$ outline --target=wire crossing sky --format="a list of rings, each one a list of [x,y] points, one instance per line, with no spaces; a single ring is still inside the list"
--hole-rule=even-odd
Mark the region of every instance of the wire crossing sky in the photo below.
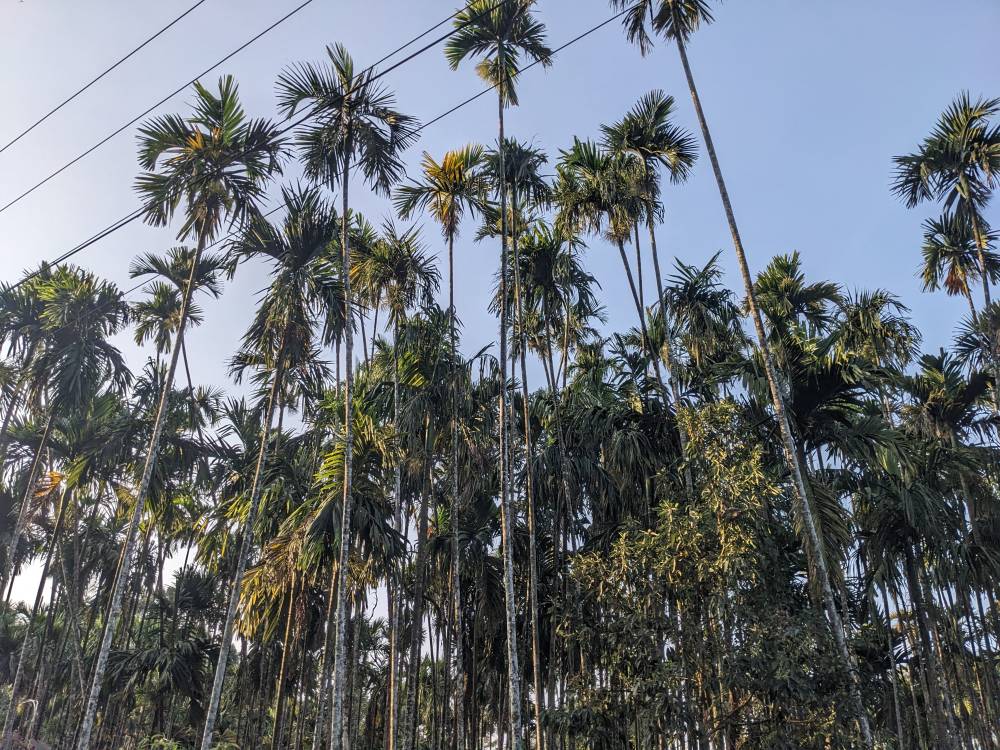
[[[888,0],[874,7],[859,0],[821,6],[786,0],[747,0],[718,6],[715,24],[697,33],[689,51],[754,269],[760,269],[773,254],[799,249],[810,278],[835,278],[854,288],[887,287],[912,308],[929,352],[947,343],[963,304],[919,291],[920,221],[934,209],[908,211],[888,192],[892,155],[911,151],[959,90],[990,96],[1000,94],[992,35],[1000,22],[1000,7],[991,0],[960,0],[946,5],[928,0]],[[252,1],[206,3],[152,46],[122,65],[0,155],[0,198],[5,201],[78,154],[161,95],[203,70],[301,3]],[[119,0],[28,2],[0,8],[0,96],[10,104],[0,126],[0,143],[8,143],[35,117],[79,88],[84,72],[105,69],[128,47],[191,7],[190,0],[137,5]],[[696,130],[675,49],[660,44],[646,61],[626,42],[616,22],[561,53],[551,69],[528,71],[520,84],[521,106],[508,113],[508,133],[545,149],[553,162],[574,137],[597,137],[600,125],[618,118],[646,92],[659,87],[678,98],[678,124]],[[317,0],[205,79],[232,72],[251,116],[275,117],[274,80],[284,66],[301,59],[321,60],[327,43],[345,42],[360,64],[368,64],[459,8],[459,1]],[[135,208],[135,140],[125,133],[0,215],[4,281],[11,283],[42,259],[56,257]],[[688,184],[664,191],[667,219],[658,235],[662,255],[699,263],[720,249],[734,286],[728,239],[704,154]],[[237,343],[263,282],[262,270],[242,268],[220,302],[206,301],[206,322],[189,336],[193,375],[198,381],[227,384],[219,341]],[[437,49],[391,72],[384,81],[397,95],[400,109],[426,122],[483,89],[470,67],[453,73]],[[494,245],[474,242],[471,227],[458,239],[456,297],[470,350],[495,339],[495,323],[482,304],[493,284]],[[173,247],[173,233],[133,222],[79,255],[80,263],[129,289],[128,264],[136,253]],[[414,170],[424,149],[436,156],[469,142],[492,143],[496,131],[494,98],[485,96],[428,129],[406,157]],[[538,8],[553,47],[606,20],[612,11],[604,0],[540,0]],[[612,248],[592,240],[586,263],[602,284],[611,329],[631,325],[627,294]],[[357,185],[358,208],[377,224],[392,210],[389,202],[367,196]],[[963,56],[917,54],[930,44],[941,49],[964,49]],[[154,112],[186,111],[183,93]],[[424,240],[437,252],[439,244],[436,227],[424,225]],[[121,340],[135,367],[146,355]],[[995,206],[987,214],[1000,223]]]

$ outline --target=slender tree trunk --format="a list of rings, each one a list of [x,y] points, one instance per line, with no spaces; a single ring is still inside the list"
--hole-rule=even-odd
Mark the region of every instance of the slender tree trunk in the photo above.
[[[508,692],[511,750],[521,750],[522,727],[521,708],[520,670],[518,661],[513,570],[514,566],[510,490],[507,479],[508,463],[507,442],[509,438],[507,407],[508,396],[507,391],[507,307],[506,300],[508,216],[506,191],[501,183],[500,191],[501,203],[501,258],[500,291],[501,307],[499,364],[500,368],[499,419],[501,532],[504,561],[503,567],[506,619],[506,648],[508,667]],[[504,89],[502,85],[498,89],[499,130],[499,173],[501,181],[505,171]],[[504,48],[501,42],[498,54],[500,70],[504,69]]]
[[[873,740],[867,713],[862,700],[857,669],[854,659],[848,648],[842,623],[836,607],[825,556],[805,483],[804,472],[798,460],[794,440],[784,406],[784,398],[779,388],[776,371],[768,345],[760,312],[757,305],[747,260],[727,189],[689,63],[683,36],[678,34],[675,39],[698,121],[709,156],[732,238],[740,272],[746,291],[749,310],[762,354],[762,358],[776,416],[779,425],[786,462],[792,475],[796,504],[804,526],[822,593],[823,602],[841,665],[849,677],[851,703],[858,726],[863,746],[869,749],[873,747]],[[674,0],[670,0],[673,13],[677,12]]]
[[[896,732],[900,749],[906,747],[906,741],[903,726],[897,682],[898,678],[894,644],[892,636],[892,620],[885,583],[883,582],[880,587],[883,606],[885,613],[887,626],[886,633],[888,641],[888,653],[890,661],[890,674]]]
[[[923,659],[923,666],[927,671],[928,697],[931,704],[930,708],[934,716],[933,730],[936,736],[936,747],[947,748],[953,747],[947,725],[947,720],[940,691],[943,687],[940,665],[930,639],[931,626],[918,576],[916,556],[911,546],[907,545],[905,552],[905,566],[910,598],[914,607]]]
[[[398,730],[399,686],[397,681],[399,656],[399,632],[403,607],[402,596],[402,574],[394,581],[387,581],[389,596],[389,654],[387,680],[388,693],[386,727],[386,750],[395,750]],[[398,356],[399,336],[398,320],[394,320],[393,357],[393,422],[398,440],[400,420],[400,393]],[[394,529],[402,535],[402,520],[403,502],[401,488],[402,480],[401,461],[397,458],[394,467]]]
[[[284,332],[276,356],[275,368],[263,422],[257,459],[250,491],[250,505],[243,533],[220,640],[220,647],[200,746],[202,750],[210,750],[220,706],[223,684],[225,679],[229,654],[231,647],[237,607],[239,602],[243,577],[252,551],[254,531],[263,492],[264,474],[269,448],[272,424],[283,381],[285,352],[288,333]]]
[[[331,561],[330,579],[327,589],[326,626],[319,680],[318,702],[311,746],[311,750],[320,750],[326,724],[326,713],[328,704],[329,682],[333,662],[332,657],[332,650],[334,626],[333,616],[336,593],[336,561]]]
[[[459,481],[458,358],[456,320],[457,315],[454,296],[454,234],[450,233],[448,240],[449,287],[449,332],[452,363],[451,384],[451,498],[450,521],[452,530],[451,541],[451,581],[453,616],[452,656],[456,677],[454,681],[455,725],[455,735],[454,750],[465,750],[465,724],[464,697],[467,689],[463,644],[464,626],[461,581],[460,510]]]
[[[342,226],[343,278],[345,301],[345,375],[344,410],[345,469],[338,572],[338,583],[335,616],[335,655],[332,691],[333,695],[331,725],[330,750],[336,750],[342,746],[343,741],[346,656],[346,600],[348,584],[353,506],[353,337],[351,325],[353,311],[350,273],[351,261],[349,242],[349,183],[350,167],[349,160],[345,159],[342,177]],[[348,132],[345,153],[350,154],[353,149],[353,136]]]
[[[526,367],[527,340],[521,294],[519,242],[518,233],[513,232],[511,239],[513,253],[515,310],[516,324],[520,336],[519,358],[521,381],[522,409],[525,456],[525,487],[529,542],[529,597],[532,656],[533,702],[535,726],[535,750],[543,750],[543,738],[541,718],[541,708],[543,697],[541,682],[538,593],[538,577],[535,502],[535,489],[533,481],[533,466],[534,452],[532,440],[529,407],[529,394]],[[518,214],[516,187],[512,192],[513,214]]]
[[[675,411],[679,411],[682,407],[680,392],[674,373],[675,369],[673,358],[673,345],[669,318],[664,298],[664,292],[655,233],[655,225],[651,213],[647,218],[647,226],[653,263],[659,305],[663,321],[664,333],[664,340],[663,353],[666,370],[667,383],[674,401]],[[686,430],[678,419],[677,426],[679,443],[681,450],[682,461],[686,459],[688,438]],[[694,492],[693,478],[690,467],[685,465],[684,470],[685,487],[689,498],[693,498]]]
[[[413,750],[417,747],[415,738],[418,721],[418,689],[420,681],[420,672],[422,637],[422,622],[423,618],[426,582],[428,519],[429,507],[433,490],[431,480],[432,451],[429,416],[424,420],[424,444],[425,456],[424,463],[425,489],[421,496],[418,520],[414,591],[408,665],[408,685],[404,727],[404,749]]]
[[[28,620],[20,650],[13,680],[0,743],[0,750],[11,750],[12,735],[21,683],[24,675],[25,660],[30,650],[34,624],[40,610],[45,585],[52,559],[63,525],[65,516],[66,500],[64,491],[61,497],[51,539],[48,545],[31,613]],[[54,602],[50,602],[50,606],[54,606]]]
[[[8,563],[4,578],[0,584],[0,590],[6,590],[5,603],[9,603],[10,593],[15,576],[16,556],[21,535],[23,531],[42,460],[44,452],[51,434],[55,416],[55,405],[50,405],[50,410],[29,474],[11,539],[8,549]]]
[[[662,390],[665,386],[659,363],[659,359],[654,352],[648,333],[644,308],[624,245],[624,240],[618,238],[616,242],[624,268],[631,295],[637,312],[640,332],[645,350],[651,361],[659,385]]]
[[[281,742],[284,728],[285,689],[289,659],[292,648],[291,644],[294,607],[294,601],[296,590],[296,578],[294,572],[288,597],[288,608],[282,644],[282,653],[279,671],[275,691],[276,695],[273,710],[274,718],[272,732],[271,750],[278,750],[281,746]]]
[[[154,424],[127,534],[121,568],[115,581],[101,645],[96,658],[90,689],[77,740],[77,750],[89,750],[91,737],[111,644],[121,611],[124,592],[132,566],[138,540],[140,525],[158,454],[162,433],[168,412],[169,400],[183,342],[198,267],[208,236],[202,233],[192,263],[182,300],[178,326]]]

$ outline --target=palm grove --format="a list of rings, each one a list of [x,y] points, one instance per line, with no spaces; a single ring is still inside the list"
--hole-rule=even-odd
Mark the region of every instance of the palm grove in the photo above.
[[[959,95],[913,152],[895,158],[892,188],[906,204],[935,203],[942,213],[923,227],[923,282],[969,304],[950,351],[925,354],[903,303],[886,290],[848,292],[836,283],[806,278],[796,254],[779,256],[752,276],[687,51],[697,30],[714,19],[705,0],[612,0],[628,39],[645,53],[656,40],[676,47],[699,127],[696,136],[673,123],[680,103],[659,90],[647,93],[596,141],[573,138],[554,156],[504,131],[524,68],[556,62],[533,0],[475,1],[456,14],[444,54],[456,71],[471,65],[496,98],[497,132],[441,155],[426,154],[409,175],[402,160],[421,130],[373,70],[360,70],[340,44],[321,62],[290,66],[276,80],[281,123],[246,116],[233,79],[195,88],[188,112],[151,119],[140,129],[138,192],[148,224],[176,228],[178,247],[136,258],[131,276],[147,282],[138,301],[77,265],[42,266],[1,291],[2,513],[0,643],[4,750],[38,741],[63,748],[449,748],[984,748],[997,746],[1000,702],[997,655],[1000,513],[995,475],[1000,306],[990,299],[1000,268],[986,209],[1000,179],[1000,102]],[[203,307],[248,260],[268,265],[269,283],[229,364],[243,399],[192,382],[184,335],[204,320]],[[697,166],[714,173],[743,286],[726,289],[717,257],[702,266],[660,256],[656,236],[670,198]],[[463,350],[453,267],[459,237],[497,249],[494,297],[498,344],[470,355]],[[600,285],[586,269],[587,243],[606,243],[618,253],[635,327],[605,336]],[[145,367],[131,373],[112,339],[126,332],[150,351]],[[376,221],[353,210],[351,187],[385,197],[391,209]],[[37,573],[35,596],[13,602],[14,581]],[[273,220],[261,203],[279,185],[282,212]],[[281,182],[281,173],[297,160],[304,179]]]

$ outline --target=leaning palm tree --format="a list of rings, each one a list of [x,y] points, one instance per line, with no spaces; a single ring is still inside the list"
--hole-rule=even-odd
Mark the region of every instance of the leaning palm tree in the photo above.
[[[868,715],[863,703],[855,661],[849,649],[840,615],[837,610],[826,560],[806,483],[806,476],[791,429],[777,372],[768,344],[761,313],[754,295],[753,282],[743,243],[687,53],[687,44],[695,30],[714,21],[708,0],[610,0],[612,7],[624,11],[623,25],[629,40],[637,44],[644,55],[653,43],[650,31],[661,34],[676,45],[732,238],[749,311],[761,351],[767,383],[780,432],[784,456],[792,477],[796,504],[801,517],[830,628],[842,666],[849,677],[851,702],[863,744],[867,748],[874,746]]]
[[[468,214],[482,214],[487,207],[488,178],[483,170],[484,152],[482,146],[468,145],[461,149],[447,152],[439,163],[425,152],[422,159],[423,179],[398,188],[395,197],[396,210],[403,219],[408,219],[418,210],[427,210],[439,224],[448,247],[449,331],[452,362],[457,361],[457,314],[454,297],[454,245],[462,219]],[[466,673],[462,648],[463,618],[459,534],[459,470],[458,461],[459,431],[457,377],[453,371],[451,403],[451,501],[449,522],[451,526],[451,578],[453,618],[453,658],[456,671],[461,678],[455,680],[455,742],[458,750],[465,750],[464,698],[467,688],[465,680]],[[393,750],[397,695],[394,689],[390,696],[387,721],[388,749]]]
[[[197,247],[190,260],[169,363],[137,490],[119,573],[114,584],[101,645],[95,661],[90,689],[77,740],[77,750],[88,749],[112,639],[121,613],[122,599],[134,558],[144,506],[153,475],[192,298],[205,247],[215,239],[227,218],[232,226],[255,214],[265,181],[280,168],[282,142],[275,126],[265,120],[247,120],[234,78],[227,76],[220,79],[217,95],[196,82],[192,116],[168,115],[155,118],[139,129],[139,162],[144,171],[137,179],[136,188],[142,198],[145,221],[155,226],[166,226],[183,203],[184,220],[178,233],[178,239],[197,238]]]
[[[285,115],[291,118],[304,104],[312,107],[309,121],[295,140],[308,176],[332,189],[340,186],[342,205],[341,239],[342,267],[346,320],[352,320],[349,178],[352,167],[358,167],[373,190],[386,195],[405,172],[401,154],[416,138],[417,126],[414,119],[396,110],[393,95],[379,84],[372,70],[356,71],[353,60],[345,47],[340,44],[328,47],[329,66],[301,63],[286,70],[278,79],[279,104]],[[341,545],[337,575],[341,584],[337,588],[334,673],[332,690],[331,747],[340,746],[343,731],[346,652],[345,630],[348,563],[351,543],[353,410],[351,401],[353,384],[353,339],[351,325],[344,328],[345,383],[344,472]]]
[[[286,215],[281,225],[274,225],[258,216],[232,247],[234,261],[262,258],[273,261],[272,279],[230,368],[239,379],[248,368],[254,368],[270,379],[259,445],[248,495],[249,502],[222,632],[220,649],[201,742],[202,750],[210,750],[219,706],[243,578],[253,546],[254,531],[260,508],[274,414],[290,381],[300,390],[318,391],[324,374],[317,361],[320,346],[332,343],[345,328],[343,283],[339,273],[339,263],[333,251],[342,222],[331,205],[322,199],[317,188],[283,188],[282,195]]]
[[[454,22],[457,33],[450,38],[445,49],[446,59],[454,71],[469,57],[482,57],[476,68],[479,76],[498,91],[498,174],[504,174],[505,145],[504,112],[506,107],[518,105],[516,86],[521,58],[527,58],[549,67],[552,52],[545,42],[545,27],[534,15],[534,0],[514,0],[495,4],[490,0],[475,0],[456,14]],[[514,611],[512,525],[508,480],[510,469],[508,458],[509,427],[507,423],[507,311],[504,303],[500,316],[500,371],[499,426],[501,463],[500,483],[505,571],[505,593],[507,601],[507,649],[509,680],[509,707],[512,743],[518,748],[522,741],[521,696]],[[500,300],[506,300],[508,219],[506,189],[500,188],[501,267],[500,272],[501,287]],[[536,730],[536,747],[541,748],[541,732]]]

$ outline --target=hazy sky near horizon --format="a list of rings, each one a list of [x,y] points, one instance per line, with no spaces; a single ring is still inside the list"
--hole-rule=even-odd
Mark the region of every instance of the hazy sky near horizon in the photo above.
[[[834,279],[849,289],[884,287],[910,305],[928,351],[947,344],[965,305],[919,289],[920,224],[934,209],[907,210],[890,194],[891,156],[912,151],[959,91],[1000,96],[1000,75],[995,40],[1000,21],[998,0],[846,0],[836,3],[801,0],[732,0],[715,5],[716,23],[700,31],[689,46],[691,59],[754,271],[761,269],[773,254],[799,250],[808,277]],[[295,7],[299,0],[211,0],[0,156],[0,206]],[[192,4],[192,0],[87,0],[8,0],[0,5],[0,144],[7,141],[76,88]],[[597,137],[600,124],[619,118],[643,93],[658,87],[677,97],[677,124],[697,130],[675,48],[661,43],[645,60],[628,44],[616,22],[559,54],[552,69],[527,71],[520,85],[521,107],[509,111],[507,133],[545,149],[553,161],[575,136]],[[460,0],[318,0],[202,80],[212,84],[221,73],[235,74],[249,115],[276,117],[274,79],[292,61],[323,59],[325,45],[341,40],[362,67],[443,18],[460,5]],[[135,125],[0,215],[0,281],[14,282],[25,269],[64,251],[135,208]],[[707,159],[701,158],[689,183],[665,190],[667,216],[658,236],[661,254],[700,264],[720,249],[729,285],[738,286],[731,247]],[[219,301],[202,300],[207,322],[189,336],[194,380],[227,386],[226,364],[246,327],[267,273],[263,266],[244,267]],[[483,88],[470,64],[451,72],[438,47],[386,77],[402,110],[426,122]],[[496,260],[496,243],[474,243],[470,225],[457,245],[457,294],[468,353],[494,340],[496,325],[485,309]],[[165,250],[176,243],[172,231],[134,223],[72,259],[127,288],[129,262],[139,252]],[[489,95],[431,126],[406,156],[415,177],[422,150],[436,155],[467,142],[493,142],[496,131],[496,101]],[[616,253],[601,240],[592,240],[585,261],[601,283],[611,331],[632,326],[634,315]],[[550,45],[556,47],[611,15],[606,0],[538,0],[538,14],[547,26]],[[392,207],[354,180],[352,203],[378,225]],[[444,250],[435,224],[423,221],[427,246]],[[146,355],[123,337],[120,343],[137,369]],[[187,92],[156,111],[187,113]],[[995,205],[988,212],[1000,225]]]

